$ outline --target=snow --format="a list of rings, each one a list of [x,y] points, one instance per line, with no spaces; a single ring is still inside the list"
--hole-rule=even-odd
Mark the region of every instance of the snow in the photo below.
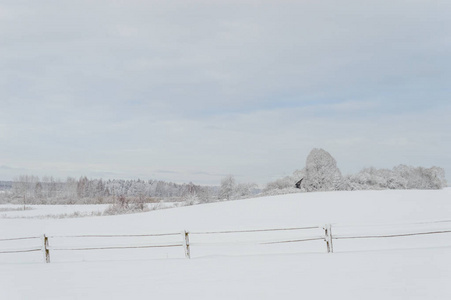
[[[334,236],[419,232],[435,230],[450,230],[451,192],[450,188],[436,191],[375,191],[304,193],[200,205],[155,211],[131,215],[66,219],[0,219],[0,238],[38,235],[127,234],[173,232],[181,235],[163,237],[98,239],[94,238],[50,238],[50,247],[96,246],[178,242],[182,241],[181,230],[190,230],[192,260],[185,259],[183,247],[115,250],[73,251],[51,251],[51,264],[43,264],[42,253],[0,254],[0,299],[122,299],[126,297],[137,299],[151,298],[162,299],[275,299],[298,299],[303,297],[317,299],[450,299],[451,289],[448,283],[451,279],[451,234],[443,234],[383,239],[334,240],[334,254],[325,254],[326,246],[324,241],[269,245],[217,244],[224,241],[235,242],[281,240],[323,235],[322,229],[281,232],[267,232],[212,235],[195,235],[201,231],[234,230],[298,227],[331,223]],[[41,241],[37,239],[18,243],[0,244],[0,249],[40,245]]]
[[[23,205],[5,204],[7,205],[0,205],[0,213],[1,217],[8,218],[30,218],[34,217],[47,216],[70,215],[75,213],[86,214],[102,212],[109,206],[107,204],[99,205],[26,205],[26,210],[20,210],[23,209]]]
[[[92,215],[92,214],[101,213],[107,209],[110,204],[91,204],[81,205],[77,204],[71,205],[26,205],[26,210],[23,210],[23,205],[11,204],[0,205],[0,218],[35,218],[46,217],[61,218],[66,215],[70,216],[77,213],[81,216]],[[177,203],[167,202],[161,203],[150,203],[146,205],[151,209],[156,206],[163,208],[169,208],[174,207]]]

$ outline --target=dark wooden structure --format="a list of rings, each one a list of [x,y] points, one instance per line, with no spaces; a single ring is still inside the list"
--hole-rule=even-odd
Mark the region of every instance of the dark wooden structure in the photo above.
[[[301,189],[301,184],[304,178],[303,178],[300,180],[295,184],[296,188]]]

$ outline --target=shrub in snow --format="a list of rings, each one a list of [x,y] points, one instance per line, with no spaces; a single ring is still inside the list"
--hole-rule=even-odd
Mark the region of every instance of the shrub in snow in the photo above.
[[[266,189],[259,194],[258,193],[258,197],[272,196],[289,194],[300,193],[302,192],[302,190],[297,188],[291,187],[287,188],[275,189],[266,190]]]
[[[117,198],[117,199],[115,203],[110,205],[109,206],[104,212],[105,215],[111,215],[131,213],[139,212],[148,211],[149,209],[146,202],[141,198],[128,198],[123,195],[122,195]]]
[[[302,183],[303,188],[308,192],[317,191],[330,191],[342,189],[342,176],[335,160],[328,152],[322,149],[316,149],[316,148],[311,151],[306,160],[305,177]]]
[[[237,183],[232,175],[230,175],[221,180],[221,184],[218,195],[218,200],[234,200],[247,198],[256,195],[259,191],[257,184],[253,183]]]
[[[193,193],[188,193],[182,198],[185,205],[189,205],[187,206],[194,205],[202,203],[201,202],[198,196],[195,192],[191,192]]]
[[[0,212],[18,211],[29,210],[35,209],[29,206],[22,207],[24,206],[21,207],[0,207]]]
[[[278,195],[292,193],[297,193],[302,190],[295,188],[297,182],[305,177],[305,169],[301,169],[303,170],[298,170],[294,171],[292,175],[284,177],[268,183],[261,194],[265,196]]]
[[[265,192],[267,191],[276,190],[280,190],[294,187],[296,182],[297,182],[293,177],[289,176],[286,176],[284,177],[268,183],[267,184],[264,190]]]

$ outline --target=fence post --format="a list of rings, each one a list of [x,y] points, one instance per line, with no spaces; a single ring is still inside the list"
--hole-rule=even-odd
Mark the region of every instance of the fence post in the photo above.
[[[45,263],[50,263],[50,255],[49,246],[48,237],[44,234],[43,233],[42,240],[42,251]]]
[[[185,257],[189,259],[190,259],[190,249],[189,232],[185,230],[182,232],[183,238],[183,244],[185,252]]]
[[[327,253],[333,253],[333,239],[332,235],[331,224],[326,224],[323,228],[325,231],[325,240],[327,247]]]

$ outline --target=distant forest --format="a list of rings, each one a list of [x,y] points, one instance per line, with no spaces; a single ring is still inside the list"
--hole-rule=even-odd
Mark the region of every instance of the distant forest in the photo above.
[[[64,181],[48,177],[41,178],[31,175],[21,175],[13,181],[0,181],[0,203],[38,204],[76,204],[129,203],[138,204],[141,208],[143,203],[166,201],[184,202],[190,204],[239,199],[254,197],[304,192],[396,189],[440,189],[447,186],[444,169],[437,167],[426,168],[401,165],[388,169],[366,168],[356,174],[343,176],[334,158],[326,151],[322,149],[313,149],[307,157],[305,167],[294,172],[291,176],[287,176],[268,183],[261,191],[255,183],[237,183],[232,175],[223,178],[219,186],[202,186],[191,183],[185,184],[179,184],[157,180],[117,180],[89,179],[84,176],[78,179],[68,178]]]
[[[0,190],[5,192],[0,195],[0,201],[5,202],[27,204],[91,204],[114,203],[116,198],[123,197],[131,199],[132,201],[147,202],[156,202],[162,199],[174,201],[182,201],[194,197],[200,201],[205,201],[216,196],[218,192],[218,187],[213,187],[196,185],[192,183],[184,184],[179,184],[157,180],[117,180],[89,179],[85,176],[78,179],[72,178],[68,178],[64,181],[59,180],[52,177],[45,177],[41,178],[31,175],[23,175],[11,182],[4,181],[0,182]]]

